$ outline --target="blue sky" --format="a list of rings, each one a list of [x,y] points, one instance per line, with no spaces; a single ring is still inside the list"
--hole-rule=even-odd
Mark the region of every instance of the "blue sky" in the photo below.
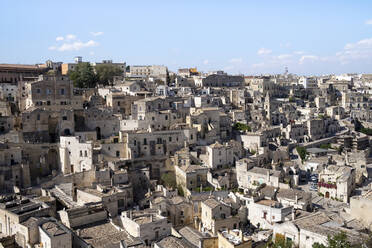
[[[281,73],[287,65],[290,72],[301,74],[316,74],[358,72],[372,72],[372,1],[316,1],[281,1],[205,0],[111,1],[80,0],[70,1],[5,0],[1,2],[0,63],[21,63],[32,64],[45,62],[48,58],[54,61],[72,62],[74,56],[81,55],[85,61],[100,61],[104,59],[111,59],[117,62],[125,61],[129,64],[163,64],[174,70],[183,67],[195,66],[204,71],[221,69],[231,73],[257,74],[264,73]]]

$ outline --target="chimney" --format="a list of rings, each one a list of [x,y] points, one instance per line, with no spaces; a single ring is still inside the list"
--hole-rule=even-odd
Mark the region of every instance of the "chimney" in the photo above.
[[[296,192],[295,197],[295,203],[298,204],[298,196]]]
[[[153,222],[154,218],[153,220],[153,214],[151,212],[150,217],[150,222]]]
[[[267,174],[266,172],[267,180],[267,184],[270,180],[270,171],[271,170],[267,169]]]
[[[292,208],[292,221],[295,220],[296,216],[294,208]]]

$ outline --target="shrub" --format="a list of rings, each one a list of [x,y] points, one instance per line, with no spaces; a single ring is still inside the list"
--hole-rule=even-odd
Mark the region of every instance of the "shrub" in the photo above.
[[[237,122],[237,123],[234,124],[234,129],[240,131],[246,131],[251,132],[251,127],[245,124]]]
[[[308,154],[305,147],[298,147],[300,146],[296,147],[296,150],[300,157],[302,161],[304,161],[306,157],[307,153]]]

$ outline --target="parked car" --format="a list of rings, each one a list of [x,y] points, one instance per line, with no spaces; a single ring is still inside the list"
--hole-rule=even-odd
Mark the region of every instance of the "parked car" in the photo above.
[[[315,177],[311,177],[311,181],[313,182],[317,182],[318,180],[319,179]]]
[[[312,191],[317,191],[319,189],[316,187],[311,186],[310,189]]]

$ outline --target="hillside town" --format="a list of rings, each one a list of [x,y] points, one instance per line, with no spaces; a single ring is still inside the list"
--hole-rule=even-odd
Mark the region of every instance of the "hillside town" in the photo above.
[[[203,72],[194,67],[170,70],[164,65],[132,65],[122,61],[85,61],[83,57],[78,56],[67,62],[48,61],[36,65],[14,64],[0,64],[0,247],[49,248],[202,248],[327,247],[332,239],[344,240],[352,247],[372,248],[372,74],[342,74],[307,76],[292,74],[285,68],[282,74],[252,75],[229,74],[223,71]]]

